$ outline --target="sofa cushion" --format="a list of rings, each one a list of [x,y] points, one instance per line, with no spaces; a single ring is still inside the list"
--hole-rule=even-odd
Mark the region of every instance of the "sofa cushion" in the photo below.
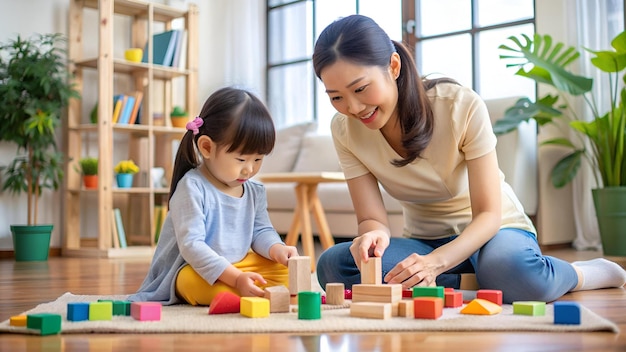
[[[275,147],[271,154],[265,157],[262,165],[261,172],[269,173],[282,172],[288,172],[292,171],[300,150],[304,135],[309,131],[315,130],[318,125],[314,122],[306,122],[287,127],[277,130]]]
[[[333,143],[331,135],[318,134],[309,132],[304,135],[301,146],[301,149],[294,166],[293,171],[298,172],[330,171],[335,172],[342,171],[339,162]]]

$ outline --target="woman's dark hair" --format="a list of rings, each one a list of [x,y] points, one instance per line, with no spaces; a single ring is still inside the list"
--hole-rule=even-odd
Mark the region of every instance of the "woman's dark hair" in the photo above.
[[[181,141],[175,160],[169,196],[171,198],[180,179],[190,170],[200,165],[202,160],[198,154],[196,146],[199,138],[204,135],[208,136],[216,143],[218,148],[228,148],[227,152],[238,152],[242,154],[269,154],[273,149],[275,142],[276,134],[272,118],[268,110],[261,100],[249,92],[241,89],[229,87],[217,90],[206,100],[198,117],[203,119],[203,123],[198,132],[195,136],[192,131],[187,131]]]
[[[396,166],[405,166],[418,158],[430,142],[433,133],[434,119],[431,104],[425,93],[429,89],[439,83],[444,82],[457,83],[448,78],[429,80],[420,77],[410,51],[401,43],[391,40],[382,28],[370,18],[362,15],[351,15],[334,22],[324,29],[316,42],[312,58],[316,76],[320,78],[323,69],[341,59],[354,64],[368,66],[378,66],[386,70],[389,66],[391,57],[395,51],[399,54],[401,61],[401,71],[396,81],[398,89],[398,116],[402,132],[402,144],[407,154],[406,158],[393,160],[392,164]]]

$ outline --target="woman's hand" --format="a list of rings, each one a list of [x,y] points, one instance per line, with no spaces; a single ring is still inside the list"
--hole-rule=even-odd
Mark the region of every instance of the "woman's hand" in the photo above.
[[[360,270],[360,265],[361,261],[367,261],[369,257],[382,257],[384,250],[389,246],[389,236],[385,231],[379,230],[375,230],[373,231],[367,232],[362,235],[355,238],[350,247],[350,251],[354,259],[357,266]]]
[[[435,280],[439,272],[443,266],[442,264],[435,263],[429,255],[424,255],[424,256],[414,253],[409,256],[394,266],[394,268],[387,273],[387,275],[382,279],[389,284],[402,284],[404,288],[410,288],[414,286],[435,286]]]
[[[262,284],[266,284],[267,283],[263,277],[260,274],[252,272],[243,272],[238,275],[235,284],[236,289],[237,289],[242,297],[250,297],[255,296],[260,297],[264,296],[264,291],[254,283],[258,282]]]
[[[286,266],[288,265],[288,259],[299,255],[296,247],[292,246],[289,246],[281,244],[275,244],[270,248],[269,252],[270,258],[276,262]]]

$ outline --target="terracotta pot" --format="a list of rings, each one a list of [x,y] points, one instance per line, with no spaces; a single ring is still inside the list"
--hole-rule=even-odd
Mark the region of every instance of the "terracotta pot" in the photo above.
[[[98,175],[83,175],[83,182],[86,189],[97,189],[98,187]]]
[[[189,117],[187,116],[171,116],[171,122],[173,127],[181,128],[185,128],[186,125],[189,120]]]

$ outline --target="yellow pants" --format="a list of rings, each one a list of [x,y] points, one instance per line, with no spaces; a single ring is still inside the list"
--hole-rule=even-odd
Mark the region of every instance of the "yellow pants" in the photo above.
[[[237,289],[229,286],[220,281],[216,281],[212,286],[207,282],[189,265],[185,265],[179,272],[176,281],[176,292],[177,296],[192,305],[210,305],[211,302],[218,293],[226,291],[232,292],[238,295]],[[232,264],[237,268],[245,272],[255,272],[263,276],[267,284],[258,286],[262,288],[283,285],[288,287],[289,276],[287,267],[283,265],[267,259],[251,251],[246,256],[242,261]]]

